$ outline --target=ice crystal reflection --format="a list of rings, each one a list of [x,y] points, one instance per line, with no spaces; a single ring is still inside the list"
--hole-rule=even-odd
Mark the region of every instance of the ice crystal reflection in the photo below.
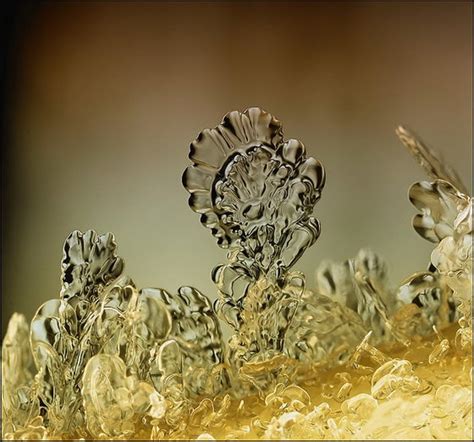
[[[63,252],[60,296],[41,305],[29,326],[23,314],[12,315],[2,346],[2,434],[5,439],[241,439],[472,439],[472,275],[472,200],[458,176],[406,129],[398,128],[400,137],[434,181],[415,183],[410,190],[410,200],[421,213],[414,217],[413,226],[421,236],[435,244],[428,269],[421,269],[398,284],[391,283],[384,260],[368,248],[342,263],[323,261],[316,271],[316,289],[308,289],[305,276],[291,267],[319,235],[319,223],[311,215],[325,182],[322,164],[307,156],[300,141],[283,141],[281,124],[269,114],[255,107],[242,113],[232,111],[217,128],[204,131],[191,146],[192,164],[184,174],[184,184],[191,194],[190,203],[222,247],[228,247],[228,263],[217,266],[212,273],[221,300],[214,305],[199,290],[184,285],[174,293],[160,288],[138,288],[125,272],[113,235],[74,231],[66,240]],[[219,315],[235,328],[227,343],[222,337]]]

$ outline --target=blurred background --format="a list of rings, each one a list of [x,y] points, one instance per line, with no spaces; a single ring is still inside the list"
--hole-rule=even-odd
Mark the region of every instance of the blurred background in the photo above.
[[[180,181],[187,163],[189,144],[203,128],[216,126],[227,111],[259,105],[283,121],[285,137],[303,140],[309,153],[323,162],[327,172],[327,185],[315,211],[322,224],[322,236],[295,266],[306,273],[309,287],[314,287],[314,269],[323,258],[340,260],[354,256],[361,247],[369,246],[386,257],[394,283],[427,265],[431,248],[410,226],[415,210],[407,200],[408,186],[426,176],[396,138],[394,128],[403,123],[414,129],[428,144],[437,148],[467,183],[471,184],[471,3],[431,2],[314,2],[205,2],[103,2],[39,2],[13,10],[14,25],[10,34],[4,104],[6,125],[3,188],[3,243],[2,320],[4,333],[8,319],[15,310],[26,314],[29,320],[42,302],[59,296],[61,251],[64,239],[73,229],[114,232],[127,270],[139,287],[158,286],[174,292],[180,285],[193,285],[214,299],[216,291],[209,277],[212,267],[225,259],[225,254],[186,203],[188,196]]]

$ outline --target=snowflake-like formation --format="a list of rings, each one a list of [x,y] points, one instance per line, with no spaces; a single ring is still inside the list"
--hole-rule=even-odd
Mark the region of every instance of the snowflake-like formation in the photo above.
[[[189,156],[193,163],[183,173],[183,184],[190,194],[189,205],[193,210],[201,215],[201,221],[217,239],[218,245],[229,250],[228,263],[214,267],[212,276],[221,296],[216,307],[229,324],[238,327],[246,295],[254,284],[262,278],[268,279],[270,283],[283,287],[289,270],[302,255],[307,248],[314,244],[320,233],[320,222],[311,215],[325,183],[325,171],[319,160],[306,156],[305,146],[298,140],[283,140],[282,124],[274,117],[260,108],[254,107],[242,112],[235,111],[228,113],[216,128],[203,130],[192,144]]]
[[[217,128],[203,130],[191,145],[190,158],[194,163],[185,170],[182,183],[190,193],[189,204],[194,211],[201,214],[201,222],[210,229],[221,247],[230,248],[241,254],[240,261],[255,281],[262,273],[267,274],[273,271],[280,274],[292,266],[303,253],[318,238],[320,231],[320,222],[311,216],[314,206],[319,199],[325,182],[324,168],[318,160],[306,157],[304,144],[297,140],[283,140],[281,123],[270,114],[259,108],[251,108],[242,113],[237,111],[229,112]]]

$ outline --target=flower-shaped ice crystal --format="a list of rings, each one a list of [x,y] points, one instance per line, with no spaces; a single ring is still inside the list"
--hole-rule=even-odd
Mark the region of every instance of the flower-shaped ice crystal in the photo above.
[[[243,112],[233,111],[226,115],[220,125],[213,129],[205,129],[191,145],[190,158],[194,163],[184,171],[183,184],[191,195],[189,201],[191,208],[201,215],[201,222],[210,229],[221,247],[236,249],[242,254],[239,260],[247,269],[252,279],[256,280],[261,273],[268,274],[272,268],[287,270],[317,238],[320,231],[319,223],[311,214],[315,204],[318,200],[325,182],[324,168],[318,160],[306,157],[304,145],[296,140],[283,141],[281,123],[271,115],[259,108],[251,108]]]

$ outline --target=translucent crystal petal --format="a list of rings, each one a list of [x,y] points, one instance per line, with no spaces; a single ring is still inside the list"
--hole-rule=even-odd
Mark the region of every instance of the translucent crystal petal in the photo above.
[[[224,347],[219,322],[208,298],[192,287],[181,287],[175,296],[162,289],[145,288],[141,290],[140,295],[146,299],[156,299],[166,308],[172,321],[170,330],[167,335],[179,346],[179,351],[176,356],[180,359],[181,372],[189,389],[192,394],[200,392],[208,388],[218,388],[225,381],[219,373],[215,375],[210,373],[211,366],[223,363],[224,353]]]
[[[410,152],[431,178],[436,179],[440,179],[452,183],[460,191],[466,194],[469,193],[456,171],[449,166],[435,151],[426,145],[412,132],[405,127],[399,126],[396,130],[397,135]]]
[[[17,429],[25,424],[33,421],[39,415],[39,406],[38,402],[31,393],[31,384],[33,379],[33,375],[31,370],[33,361],[29,343],[29,328],[25,318],[22,314],[14,313],[8,324],[7,330],[2,343],[2,431],[4,435],[9,434],[18,433]],[[43,435],[44,431],[38,433]],[[28,433],[27,436],[34,436]]]
[[[414,206],[422,211],[422,214],[416,215],[413,220],[413,225],[416,231],[424,238],[432,242],[438,242],[444,238],[452,235],[454,228],[454,222],[459,212],[463,210],[469,203],[468,198],[459,192],[456,188],[446,181],[438,180],[432,183],[424,181],[415,184],[410,188],[409,193],[410,200]]]
[[[389,317],[395,308],[396,300],[388,285],[386,271],[386,266],[382,259],[370,250],[362,249],[355,258],[342,263],[322,262],[316,273],[316,278],[319,291],[345,306],[355,311],[362,320],[367,331],[372,330],[374,338],[378,341],[386,341],[393,337],[394,331],[391,327]]]
[[[90,358],[84,370],[82,381],[82,393],[87,427],[91,435],[98,438],[124,436],[130,436],[134,435],[139,416],[144,414],[151,404],[150,395],[153,399],[154,387],[144,382],[140,382],[126,375],[127,368],[122,359],[114,355],[100,354]]]
[[[123,260],[115,254],[116,245],[113,234],[109,233],[103,235],[99,235],[95,232],[90,230],[84,233],[77,231],[72,232],[65,241],[61,265],[62,273],[61,279],[62,283],[61,297],[66,300],[76,296],[84,297],[86,298],[94,294],[94,287],[101,285],[105,285],[113,279],[118,277],[122,273],[123,267]]]

